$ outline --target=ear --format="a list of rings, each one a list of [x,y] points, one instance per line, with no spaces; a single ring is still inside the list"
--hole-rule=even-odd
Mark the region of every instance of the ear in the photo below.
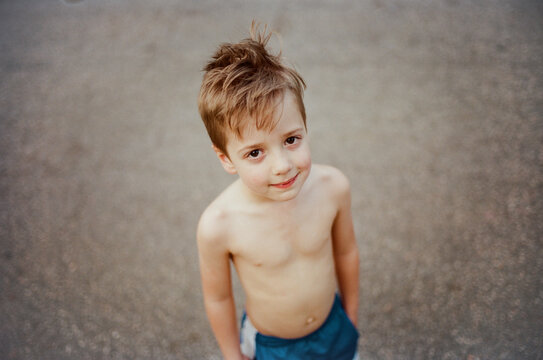
[[[230,174],[235,174],[238,172],[237,171],[233,164],[227,155],[225,154],[213,144],[212,143],[212,147],[215,152],[225,171]]]

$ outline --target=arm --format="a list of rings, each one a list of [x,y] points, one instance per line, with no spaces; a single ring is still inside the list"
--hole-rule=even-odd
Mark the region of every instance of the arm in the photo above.
[[[342,173],[336,181],[338,192],[339,208],[332,229],[332,236],[335,265],[339,289],[345,311],[348,316],[355,326],[357,325],[358,299],[359,293],[359,254],[354,232],[351,211],[351,201],[350,186],[348,181]]]
[[[213,331],[225,360],[238,360],[243,359],[241,355],[234,300],[231,285],[231,279],[229,257],[223,233],[217,227],[217,221],[205,221],[205,214],[200,221],[197,234],[199,258],[205,309]]]

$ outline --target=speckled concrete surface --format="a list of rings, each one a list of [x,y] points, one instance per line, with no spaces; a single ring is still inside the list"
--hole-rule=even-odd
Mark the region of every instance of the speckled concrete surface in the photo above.
[[[353,186],[353,214],[361,253],[360,350],[363,359],[543,359],[543,64],[543,7],[539,1],[369,1],[354,5],[349,1],[158,1],[26,0],[0,2],[0,359],[220,359],[220,355],[204,315],[199,280],[194,233],[199,214],[214,196],[232,180],[215,160],[195,106],[202,65],[220,42],[243,39],[253,16],[281,32],[283,52],[309,83],[306,99],[314,160],[339,166],[350,178]],[[241,286],[235,281],[236,297],[242,302]]]

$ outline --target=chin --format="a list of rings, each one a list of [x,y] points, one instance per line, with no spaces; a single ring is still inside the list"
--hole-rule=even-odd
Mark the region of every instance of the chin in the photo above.
[[[295,191],[297,192],[289,193],[282,194],[278,196],[276,197],[278,198],[274,199],[274,200],[282,202],[291,200],[297,197],[299,191]]]
[[[274,200],[279,201],[288,201],[294,199],[298,196],[301,191],[303,183],[298,185],[282,193],[277,194],[273,194],[273,196]]]

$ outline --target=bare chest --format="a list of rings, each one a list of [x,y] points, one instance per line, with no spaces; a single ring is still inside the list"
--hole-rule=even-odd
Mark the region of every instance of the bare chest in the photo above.
[[[323,252],[330,240],[332,227],[335,216],[335,209],[324,207],[322,208],[307,208],[291,213],[278,213],[267,216],[257,216],[241,218],[236,227],[236,236],[232,244],[231,251],[236,258],[248,265],[271,268],[281,266],[297,258],[304,258],[316,257]]]

